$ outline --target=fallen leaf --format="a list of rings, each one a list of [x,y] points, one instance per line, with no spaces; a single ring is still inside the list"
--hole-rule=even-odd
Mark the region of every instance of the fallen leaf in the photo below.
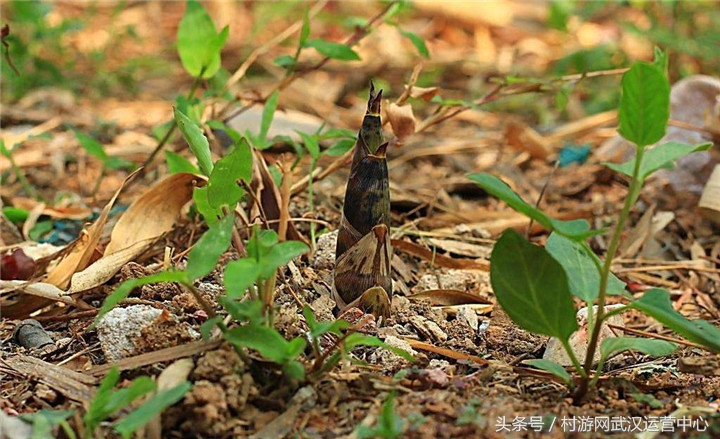
[[[412,107],[408,104],[400,106],[392,102],[386,109],[387,118],[389,121],[393,132],[397,138],[399,144],[401,144],[415,132],[416,121],[412,111]]]
[[[484,305],[491,304],[488,300],[478,295],[469,293],[463,291],[450,289],[431,289],[408,296],[408,299],[413,300],[427,300],[434,306],[448,306],[474,304],[482,304]]]
[[[87,290],[102,284],[111,278],[127,263],[134,260],[136,256],[144,252],[159,238],[171,230],[183,206],[191,200],[194,188],[205,183],[203,179],[191,173],[177,173],[169,176],[155,185],[134,201],[118,221],[113,229],[110,241],[102,257],[84,270],[73,274],[69,294]]]
[[[488,261],[478,261],[467,259],[452,258],[434,253],[432,251],[412,242],[396,239],[392,239],[391,244],[394,249],[422,258],[428,261],[432,261],[437,266],[446,268],[465,269],[471,269],[483,271],[489,271],[490,265]]]

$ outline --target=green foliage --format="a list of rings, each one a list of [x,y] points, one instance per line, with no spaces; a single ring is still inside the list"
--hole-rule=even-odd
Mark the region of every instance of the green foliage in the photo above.
[[[220,256],[227,250],[231,240],[234,218],[234,214],[229,214],[215,224],[211,225],[207,231],[203,234],[189,254],[185,272],[190,280],[196,280],[210,273],[214,268]]]
[[[622,84],[622,93],[618,115],[619,123],[618,131],[623,137],[641,147],[651,145],[658,141],[664,136],[667,123],[669,119],[669,99],[670,85],[664,72],[657,65],[639,62],[634,64],[629,71],[623,75]]]
[[[617,353],[632,350],[641,352],[647,355],[657,357],[670,355],[676,348],[676,344],[662,340],[638,338],[626,337],[612,337],[605,339],[601,345],[601,357],[600,361],[601,365],[610,357]]]
[[[232,329],[225,333],[225,339],[235,345],[244,346],[255,350],[269,360],[281,365],[285,374],[291,379],[299,381],[303,380],[305,376],[304,366],[295,359],[304,351],[307,342],[302,338],[298,337],[288,341],[283,338],[276,329],[256,324],[250,324]]]
[[[487,192],[505,202],[513,209],[531,218],[549,230],[554,231],[573,240],[583,240],[588,237],[598,234],[603,232],[589,230],[589,224],[584,220],[579,220],[565,221],[552,219],[539,209],[526,202],[505,183],[498,178],[492,175],[484,173],[468,174],[468,178],[476,183]]]
[[[559,378],[569,387],[573,387],[572,377],[563,366],[553,361],[544,359],[529,359],[531,360],[526,360],[522,363],[533,366],[537,368],[548,372]]]
[[[333,59],[352,61],[353,60],[361,60],[360,56],[351,48],[344,44],[331,42],[321,39],[306,40],[305,47],[311,47],[315,49],[321,54],[326,57]]]
[[[87,153],[101,161],[104,169],[112,170],[123,169],[131,169],[135,166],[133,163],[118,157],[112,157],[107,154],[102,144],[88,134],[75,130],[74,133],[81,146]]]
[[[129,439],[135,431],[149,422],[154,417],[160,414],[167,408],[179,401],[191,389],[192,385],[188,380],[174,387],[158,392],[128,415],[116,423],[114,429],[117,432],[125,439]]]
[[[568,278],[568,282],[571,293],[588,303],[594,302],[599,295],[600,283],[600,274],[598,269],[602,262],[584,243],[573,241],[553,232],[548,239],[545,247],[552,257],[562,265]],[[625,290],[625,284],[611,273],[607,290],[607,294],[614,295],[621,295]]]
[[[234,148],[229,154],[217,161],[210,175],[208,183],[208,202],[211,207],[218,208],[222,206],[226,206],[233,209],[244,194],[244,190],[237,183],[238,179],[248,182],[251,181],[253,160],[252,152],[247,141],[243,138]]]
[[[165,151],[166,161],[168,166],[168,170],[170,174],[181,173],[183,172],[195,174],[199,174],[199,171],[196,166],[192,164],[189,160],[174,152],[170,151]]]
[[[256,230],[253,235],[247,246],[248,257],[253,259],[259,268],[259,279],[268,279],[273,276],[278,268],[285,265],[298,256],[308,251],[308,247],[304,243],[297,241],[286,241],[279,244],[277,233],[272,230]]]
[[[571,334],[577,330],[576,314],[564,269],[544,248],[531,244],[515,231],[507,229],[494,246],[491,257],[491,279],[493,290],[501,306],[516,323],[526,330],[567,340]]]
[[[60,426],[68,438],[75,439],[76,435],[67,422],[67,418],[73,415],[76,411],[72,410],[54,410],[43,409],[31,414],[21,414],[20,418],[24,421],[32,424],[32,434],[29,439],[42,439],[59,436],[53,432],[57,426]]]
[[[222,209],[212,207],[209,202],[208,195],[208,186],[195,188],[193,192],[193,200],[198,211],[208,225],[212,225],[217,222],[219,218],[223,216]]]
[[[705,320],[698,320],[690,321],[674,309],[671,302],[669,293],[662,289],[654,288],[645,292],[641,298],[631,303],[631,307],[639,310],[681,335],[690,341],[701,345],[716,353],[720,353],[720,329]]]
[[[260,267],[258,263],[255,259],[248,258],[244,258],[239,260],[228,263],[224,271],[223,279],[227,296],[232,299],[241,299],[246,290],[254,284],[259,277],[260,273]]]
[[[29,216],[29,212],[25,209],[18,208],[10,206],[3,206],[2,211],[3,215],[11,222],[16,223],[22,223],[26,221]]]
[[[188,0],[186,4],[186,11],[178,27],[177,40],[177,48],[183,67],[192,77],[209,78],[214,76],[221,67],[221,50],[225,43],[229,34],[229,29],[226,25],[218,34],[212,19],[204,8],[195,0]]]
[[[178,108],[174,108],[174,117],[177,124],[193,154],[198,160],[198,164],[201,172],[205,175],[209,176],[212,172],[213,168],[213,164],[208,141],[201,128],[186,115],[181,112]]]
[[[427,59],[431,57],[428,49],[423,39],[415,33],[398,28],[401,34],[411,42],[421,56]]]
[[[481,404],[480,400],[476,398],[472,398],[468,403],[462,410],[456,421],[456,425],[467,425],[474,424],[480,426],[482,426],[484,422],[483,416],[480,414],[480,410],[478,408]]]
[[[134,289],[144,285],[166,282],[182,282],[187,280],[187,273],[180,271],[166,271],[150,275],[142,278],[126,280],[111,294],[106,298],[97,315],[91,328],[95,327],[102,317],[130,294]]]
[[[355,432],[359,439],[378,438],[391,439],[398,438],[403,432],[405,426],[405,422],[395,411],[394,403],[395,393],[391,392],[385,401],[382,406],[380,415],[375,426],[371,427],[360,425]]]
[[[120,378],[120,373],[115,366],[108,373],[101,383],[88,409],[83,418],[86,435],[92,436],[101,422],[109,418],[141,397],[155,390],[156,384],[151,378],[143,376],[137,378],[132,381],[129,386],[115,391],[114,389]]]
[[[646,151],[640,166],[639,178],[642,182],[649,176],[656,171],[663,168],[672,168],[676,160],[684,156],[693,152],[708,150],[712,146],[711,142],[693,145],[673,141],[664,143]],[[625,175],[632,176],[635,165],[636,158],[634,158],[622,164],[605,163],[606,166]]]

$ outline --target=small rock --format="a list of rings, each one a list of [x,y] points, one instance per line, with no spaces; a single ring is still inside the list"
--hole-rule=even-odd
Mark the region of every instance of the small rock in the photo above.
[[[463,291],[468,291],[475,290],[481,280],[480,276],[484,274],[476,271],[458,270],[448,270],[447,273],[433,274],[427,274],[422,276],[413,290],[417,292],[436,289],[451,289]]]
[[[470,306],[467,305],[457,306],[457,319],[466,323],[467,323],[470,328],[477,332],[479,325],[479,320],[477,314],[474,309]]]
[[[433,322],[422,316],[417,315],[410,318],[410,322],[419,333],[429,339],[436,342],[438,341],[443,342],[447,340],[448,336],[440,327],[437,323]]]
[[[316,250],[313,259],[313,266],[317,269],[330,269],[334,267],[336,254],[335,253],[338,234],[336,230],[322,235],[318,238]]]
[[[406,366],[410,363],[405,359],[394,353],[385,349],[378,349],[370,356],[370,360],[374,363],[382,366],[383,371],[388,372],[394,372]],[[415,356],[418,353],[411,347],[409,343],[399,338],[390,335],[385,338],[384,342],[389,346],[403,350],[407,352],[411,355]]]
[[[588,331],[587,323],[588,307],[579,309],[576,315],[579,327],[578,331],[570,336],[569,343],[579,360],[583,363],[587,352],[590,335]],[[550,360],[565,366],[571,366],[572,362],[565,351],[560,341],[555,338],[551,338],[547,344],[543,359]],[[598,346],[593,358],[593,363],[596,364],[600,361],[600,346],[605,339],[617,336],[607,324],[624,327],[623,317],[619,315],[615,315],[604,321],[598,339]],[[625,305],[610,305],[605,307],[606,312]],[[593,306],[593,312],[596,312],[598,306]]]
[[[131,340],[140,335],[143,328],[150,325],[162,314],[162,310],[146,305],[135,305],[124,308],[115,308],[108,312],[100,321],[97,326],[97,332],[101,347],[108,362],[114,362],[126,357],[131,356],[135,354],[135,347]]]

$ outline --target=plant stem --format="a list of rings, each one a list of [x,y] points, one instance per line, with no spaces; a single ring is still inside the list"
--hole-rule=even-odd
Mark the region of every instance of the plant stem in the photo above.
[[[312,176],[314,172],[317,162],[317,158],[312,158],[310,170],[310,174],[311,178],[308,180],[308,193],[309,199],[308,203],[309,211],[314,214],[314,204],[313,181]],[[316,244],[316,238],[315,233],[316,225],[314,222],[310,222],[311,252],[314,252]]]
[[[562,340],[563,346],[572,362],[574,367],[581,376],[583,380],[587,378],[587,374],[572,348],[570,346],[568,340]]]
[[[626,220],[632,207],[637,199],[643,182],[640,176],[640,167],[645,150],[645,146],[639,146],[636,151],[636,155],[632,177],[625,202],[619,216],[618,221],[612,235],[611,242],[604,260],[600,273],[600,285],[597,303],[598,308],[596,318],[596,322],[592,330],[591,337],[588,344],[588,349],[584,365],[585,374],[577,391],[574,397],[574,403],[579,404],[586,394],[589,388],[589,375],[592,368],[593,357],[597,349],[599,336],[602,324],[606,317],[604,313],[607,292],[607,288],[613,259],[618,248]],[[589,313],[593,312],[590,308]]]

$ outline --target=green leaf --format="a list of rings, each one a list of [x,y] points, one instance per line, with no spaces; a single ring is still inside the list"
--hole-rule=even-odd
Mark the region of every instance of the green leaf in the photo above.
[[[219,301],[236,322],[248,322],[254,325],[263,325],[265,321],[263,314],[263,304],[261,300],[245,301],[239,302],[226,296],[220,296]]]
[[[87,134],[76,130],[73,131],[82,148],[89,154],[101,161],[105,165],[108,160],[108,156],[104,149],[103,145],[94,138]]]
[[[116,305],[123,300],[136,288],[145,285],[164,282],[178,282],[183,283],[188,281],[187,273],[183,271],[164,271],[141,278],[137,279],[129,279],[124,282],[111,294],[106,298],[95,319],[90,328],[94,328],[104,315]]]
[[[259,325],[247,325],[240,327],[234,328],[228,331],[224,334],[224,338],[234,345],[247,347],[256,350],[264,357],[269,360],[282,365],[287,360],[287,350],[288,342],[274,329]]]
[[[177,48],[183,67],[193,77],[211,78],[219,69],[221,65],[220,51],[228,36],[228,27],[224,29],[218,34],[212,19],[205,9],[196,0],[188,0],[185,13],[179,24],[177,36]]]
[[[311,47],[316,49],[319,53],[328,58],[342,60],[361,60],[360,56],[352,49],[344,44],[331,42],[321,39],[314,39],[306,42],[304,47]]]
[[[588,237],[603,233],[603,231],[590,231],[588,222],[584,220],[577,220],[565,221],[553,219],[548,216],[543,212],[526,202],[504,182],[495,176],[485,173],[468,174],[469,179],[475,182],[487,192],[505,202],[513,209],[531,218],[549,230],[554,231],[573,240],[584,240]]]
[[[275,275],[276,270],[302,254],[309,250],[308,246],[302,242],[298,241],[287,241],[274,245],[266,255],[260,259],[260,278],[267,279]]]
[[[332,157],[336,157],[341,156],[354,147],[356,141],[353,139],[342,139],[337,142],[331,146],[323,152],[324,155]]]
[[[686,318],[673,308],[669,293],[662,289],[654,288],[645,292],[641,298],[631,303],[630,307],[637,309],[671,329],[690,341],[702,345],[712,352],[720,353],[720,329],[704,320],[690,320]]]
[[[235,147],[232,152],[216,162],[208,181],[208,202],[211,207],[218,208],[225,205],[233,210],[238,201],[242,198],[244,191],[238,184],[236,180],[240,179],[249,183],[252,175],[252,171],[253,159],[251,150],[247,140],[243,139]]]
[[[300,381],[304,380],[305,376],[305,369],[302,363],[296,360],[291,360],[284,364],[282,369],[284,374],[289,378],[296,381]]]
[[[172,174],[185,172],[186,173],[199,174],[199,171],[196,166],[192,164],[189,160],[174,152],[166,150],[165,152],[166,160],[168,167],[169,173]]]
[[[207,341],[210,337],[212,329],[219,323],[223,321],[223,316],[219,315],[215,315],[217,316],[213,317],[202,323],[200,329],[202,340]]]
[[[309,8],[306,7],[304,11],[303,18],[303,22],[299,39],[299,47],[304,47],[306,43],[310,33]]]
[[[223,211],[219,208],[214,208],[209,204],[208,197],[208,186],[195,188],[193,192],[193,200],[198,211],[203,217],[206,223],[211,226],[217,222],[219,217],[223,217]]]
[[[401,34],[411,42],[421,56],[429,60],[430,56],[429,51],[423,39],[415,33],[398,28]]]
[[[296,337],[288,342],[286,352],[286,358],[292,359],[296,358],[302,354],[307,344],[306,340],[300,337]]]
[[[606,359],[619,352],[632,350],[641,352],[654,357],[666,356],[672,354],[676,348],[676,344],[663,340],[628,337],[611,337],[603,341],[601,345],[601,364],[604,364]]]
[[[120,158],[121,157],[110,156],[105,163],[105,167],[109,170],[135,169],[136,167],[134,163],[130,161]]]
[[[328,322],[317,322],[312,309],[306,304],[303,309],[303,314],[309,329],[310,329],[310,335],[312,339],[318,339],[323,335],[329,332],[336,335],[342,335],[341,331],[348,328],[350,326],[349,322],[342,320],[336,320]]]
[[[128,387],[113,391],[115,386],[119,380],[120,373],[117,367],[113,367],[108,373],[101,383],[83,419],[86,427],[86,433],[89,437],[93,437],[95,430],[100,423],[137,399],[154,390],[156,386],[155,382],[148,377],[142,376],[133,380]]]
[[[663,71],[655,65],[641,62],[635,62],[629,71],[624,74],[622,80],[622,93],[618,115],[619,123],[618,131],[626,139],[641,147],[653,144],[658,141],[664,136],[669,115],[669,98],[670,88],[668,80]]]
[[[279,90],[273,93],[267,100],[264,107],[262,115],[260,131],[258,136],[261,141],[267,140],[267,134],[271,125],[277,107],[277,103],[279,95]]]
[[[492,286],[499,303],[512,320],[524,329],[536,333],[556,337],[565,342],[578,328],[575,309],[568,285],[567,277],[563,268],[544,248],[532,244],[512,229],[507,229],[495,245],[491,255],[490,264],[491,268],[490,273]]]
[[[524,364],[527,364],[550,373],[559,378],[567,385],[570,386],[572,385],[572,378],[565,368],[559,364],[553,361],[544,359],[531,359],[523,361]]]
[[[190,280],[195,280],[201,278],[211,272],[215,267],[219,258],[227,249],[230,243],[234,221],[234,214],[230,213],[218,222],[212,225],[208,229],[197,242],[189,254],[187,263],[186,272]]]
[[[287,68],[295,66],[297,64],[297,60],[292,56],[288,55],[282,55],[272,60],[274,64],[280,67]]]
[[[359,346],[380,347],[389,351],[409,361],[414,362],[415,358],[411,354],[404,350],[387,344],[378,338],[376,337],[359,333],[353,333],[346,336],[344,344],[347,351],[351,350],[356,347]]]
[[[563,267],[568,278],[568,283],[571,293],[591,305],[598,296],[600,285],[600,276],[598,268],[601,263],[600,259],[595,255],[590,256],[582,244],[564,237],[556,233],[552,233],[548,239],[545,248]],[[607,287],[607,294],[614,295],[621,295],[625,290],[625,284],[611,273]]]
[[[261,269],[257,262],[253,259],[246,258],[228,263],[224,271],[223,279],[227,296],[232,299],[239,299],[244,295],[246,290],[258,279]]]
[[[693,145],[672,141],[657,146],[649,150],[645,151],[640,167],[640,172],[639,177],[641,181],[645,180],[649,175],[662,168],[672,168],[676,160],[684,156],[694,152],[708,150],[713,144],[709,142]],[[624,174],[628,176],[632,176],[635,164],[635,158],[621,164],[605,163],[606,166],[616,171]]]
[[[312,136],[304,132],[296,131],[299,134],[303,141],[303,143],[313,159],[317,160],[320,155],[320,149],[318,141],[316,136]]]
[[[55,437],[53,431],[55,427],[63,422],[69,417],[75,413],[75,410],[54,410],[42,409],[38,411],[30,414],[22,414],[18,416],[23,420],[32,424],[32,435],[29,439],[43,439]]]
[[[2,211],[3,215],[11,222],[16,223],[22,223],[28,219],[29,215],[29,211],[20,208],[9,206],[3,206]]]
[[[135,410],[121,420],[115,425],[114,430],[120,434],[126,439],[130,438],[135,431],[150,421],[155,416],[163,412],[164,410],[182,399],[187,392],[192,388],[192,384],[188,380],[170,389],[159,392],[146,401]]]
[[[213,165],[208,141],[203,133],[201,128],[176,108],[174,108],[174,115],[176,122],[191,150],[197,159],[200,170],[203,174],[208,176],[212,173]]]
[[[663,51],[660,48],[656,47],[654,49],[654,57],[653,64],[659,68],[660,68],[663,73],[667,76],[669,59],[668,57],[668,53]]]

